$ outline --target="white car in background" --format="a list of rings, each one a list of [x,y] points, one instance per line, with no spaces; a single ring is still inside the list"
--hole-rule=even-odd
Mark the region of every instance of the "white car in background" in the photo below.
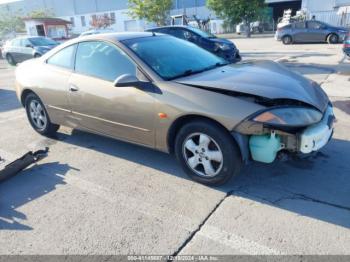
[[[92,30],[86,31],[80,34],[79,37],[84,36],[91,35],[100,34],[107,33],[111,33],[114,31],[111,29],[94,29]]]

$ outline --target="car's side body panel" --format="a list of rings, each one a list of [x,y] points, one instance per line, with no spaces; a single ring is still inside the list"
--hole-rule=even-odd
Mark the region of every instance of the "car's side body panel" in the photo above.
[[[16,78],[17,93],[20,100],[23,91],[30,90],[37,94],[43,102],[49,114],[51,121],[54,123],[65,125],[72,126],[67,117],[70,113],[70,107],[68,101],[68,82],[72,73],[71,70],[45,64],[41,63],[37,63],[37,61],[32,60],[25,63],[25,67],[20,67],[16,70],[17,80]]]
[[[155,102],[152,91],[144,91],[134,87],[115,87],[112,82],[103,80],[94,77],[73,73],[68,84],[78,89],[78,92],[69,92],[69,101],[72,113],[71,117],[76,126],[96,131],[113,137],[122,139],[149,146],[154,146],[154,123],[156,115],[154,106]]]

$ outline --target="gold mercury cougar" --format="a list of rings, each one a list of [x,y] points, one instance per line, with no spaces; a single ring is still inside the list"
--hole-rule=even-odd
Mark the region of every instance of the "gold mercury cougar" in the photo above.
[[[26,110],[30,124],[39,133],[46,136],[51,136],[58,130],[60,125],[67,126],[145,146],[169,153],[174,153],[186,173],[193,179],[204,184],[215,185],[225,183],[232,177],[238,174],[242,166],[252,160],[271,164],[281,154],[307,155],[317,151],[327,144],[333,133],[334,116],[332,106],[327,96],[318,84],[290,71],[281,65],[270,61],[249,61],[236,64],[231,64],[219,57],[189,42],[166,35],[151,33],[110,33],[83,37],[65,42],[39,58],[27,61],[19,65],[16,71],[16,90],[19,99]]]

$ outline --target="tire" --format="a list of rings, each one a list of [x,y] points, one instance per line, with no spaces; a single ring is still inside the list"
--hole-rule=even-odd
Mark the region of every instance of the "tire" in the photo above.
[[[42,102],[38,96],[33,93],[31,93],[25,97],[25,107],[28,119],[31,125],[35,131],[42,135],[50,137],[54,136],[59,128],[59,125],[53,124],[50,120],[49,116]]]
[[[287,35],[288,36],[284,36],[282,39],[282,41],[284,45],[288,45],[292,44],[293,41],[291,36]]]
[[[330,34],[327,38],[327,42],[330,44],[335,44],[339,43],[339,36],[335,34]]]
[[[15,66],[17,63],[11,54],[7,54],[6,56],[7,62],[11,65]]]
[[[182,127],[176,136],[175,145],[175,151],[176,157],[183,169],[190,178],[200,183],[208,185],[220,185],[226,183],[233,177],[239,174],[242,164],[242,162],[239,149],[231,135],[225,129],[210,121],[206,121],[196,121],[189,123]]]

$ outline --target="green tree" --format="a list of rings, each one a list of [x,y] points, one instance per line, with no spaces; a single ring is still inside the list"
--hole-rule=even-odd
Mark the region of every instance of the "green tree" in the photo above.
[[[154,22],[159,26],[165,25],[171,8],[172,6],[172,0],[128,0],[129,2],[129,13],[133,18],[138,19],[144,19],[150,22]]]
[[[246,33],[249,38],[250,36],[250,23],[257,19],[265,7],[265,0],[208,0],[207,3],[208,8],[209,8],[215,12],[217,16],[224,20],[228,24],[232,25],[244,22],[246,26]]]
[[[17,32],[23,32],[25,28],[24,25],[24,23],[21,16],[18,14],[11,14],[11,15],[3,13],[0,13],[0,36],[3,36],[10,33],[14,34]]]
[[[25,32],[25,26],[23,20],[25,18],[42,18],[53,17],[54,15],[52,11],[44,9],[38,9],[40,10],[35,10],[24,15],[22,10],[18,10],[17,12],[8,12],[0,11],[0,36],[3,36],[7,34],[14,34],[14,35],[19,32]]]

